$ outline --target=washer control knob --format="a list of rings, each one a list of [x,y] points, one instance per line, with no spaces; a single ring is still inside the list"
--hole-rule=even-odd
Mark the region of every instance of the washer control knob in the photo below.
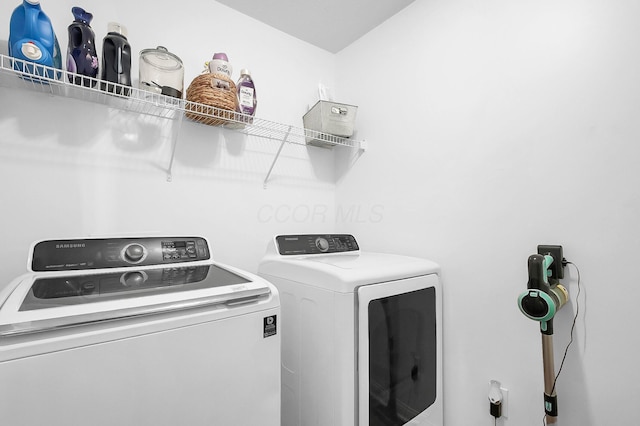
[[[145,254],[145,251],[143,246],[139,244],[129,244],[124,251],[124,256],[125,260],[134,263],[140,262],[143,258]]]
[[[315,240],[315,244],[318,249],[322,252],[327,252],[329,248],[329,244],[327,240],[324,238],[320,237]]]
[[[146,280],[144,273],[140,271],[130,272],[126,273],[121,276],[121,283],[126,287],[136,287],[142,285]]]

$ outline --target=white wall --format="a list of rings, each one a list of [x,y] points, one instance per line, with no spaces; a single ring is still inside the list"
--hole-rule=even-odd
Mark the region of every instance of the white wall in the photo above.
[[[445,413],[447,426],[491,425],[486,398],[489,379],[499,379],[510,390],[509,425],[530,426],[542,423],[542,371],[538,325],[519,314],[514,300],[526,285],[526,259],[540,243],[563,244],[566,258],[580,265],[584,293],[576,334],[558,385],[562,426],[630,425],[636,418],[634,402],[640,398],[640,373],[634,360],[640,343],[635,333],[635,300],[640,296],[634,269],[640,242],[637,220],[640,203],[637,190],[639,72],[637,2],[604,0],[521,2],[501,0],[419,0],[335,57],[212,2],[138,2],[86,0],[82,5],[96,16],[93,26],[100,41],[110,20],[128,25],[133,52],[163,44],[184,59],[188,83],[214,51],[226,51],[237,68],[249,66],[257,80],[260,117],[298,125],[319,80],[334,86],[340,99],[359,105],[358,127],[371,148],[344,174],[349,159],[323,150],[288,147],[267,190],[261,186],[277,142],[248,139],[185,121],[181,130],[172,183],[165,182],[172,127],[157,120],[93,105],[0,87],[0,198],[2,202],[0,284],[23,272],[28,244],[38,238],[131,233],[197,233],[213,239],[215,258],[254,271],[269,237],[278,232],[317,232],[333,230],[355,233],[364,248],[427,257],[442,264],[445,290]],[[556,317],[556,366],[568,339],[571,318],[576,309],[576,272],[569,267],[567,283],[573,299]],[[64,48],[73,1],[43,2]],[[0,16],[8,17],[17,2],[0,4]],[[7,25],[0,27],[0,47],[9,38]]]
[[[383,216],[338,225],[338,231],[354,232],[364,248],[428,257],[442,264],[444,285],[445,421],[447,426],[494,425],[488,413],[487,395],[489,379],[499,379],[509,390],[509,418],[504,425],[535,426],[543,423],[541,343],[538,325],[520,314],[515,299],[526,287],[526,261],[539,244],[562,244],[566,258],[581,267],[583,291],[575,338],[557,385],[561,426],[631,425],[638,422],[634,401],[640,400],[640,376],[636,356],[640,347],[636,314],[640,288],[636,282],[640,237],[639,219],[640,147],[640,79],[638,1],[597,1],[420,0],[338,54],[338,93],[359,106],[358,127],[366,130],[370,149],[337,188],[337,204],[378,205]],[[567,342],[577,294],[576,271],[568,266],[566,280],[573,300],[556,316],[556,369]]]
[[[0,231],[3,243],[0,249],[0,287],[25,270],[28,246],[36,239],[115,235],[168,234],[195,234],[209,237],[213,245],[213,256],[219,260],[254,272],[270,238],[276,233],[332,231],[334,226],[335,193],[334,154],[328,150],[286,145],[265,190],[262,184],[280,142],[253,138],[184,120],[179,133],[172,183],[166,180],[176,122],[15,88],[21,81],[4,75],[0,89],[0,197],[2,204]],[[315,101],[318,82],[334,86],[334,56],[214,2],[187,0],[179,2],[137,1],[44,1],[40,3],[52,21],[64,55],[67,44],[67,27],[73,20],[70,7],[80,5],[95,15],[92,24],[100,53],[108,21],[118,21],[128,28],[133,57],[132,77],[137,84],[139,50],[163,45],[182,59],[186,67],[185,89],[215,52],[226,51],[235,69],[234,78],[238,79],[240,68],[248,67],[254,76],[258,97],[257,117],[300,127],[308,104]],[[0,53],[7,53],[10,14],[20,1],[0,3],[0,15],[5,23],[0,28]]]

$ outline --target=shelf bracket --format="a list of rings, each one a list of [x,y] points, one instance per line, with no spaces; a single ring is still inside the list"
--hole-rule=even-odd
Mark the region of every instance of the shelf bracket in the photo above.
[[[292,129],[292,125],[289,125],[286,133],[281,143],[273,161],[267,174],[263,182],[263,188],[266,189],[267,187],[267,182],[280,155],[283,148],[283,147],[287,141]]]
[[[179,114],[178,112],[178,117],[176,129],[173,132],[171,153],[170,160],[167,171],[167,182],[172,182],[172,169],[174,161],[178,138],[180,133],[181,128],[184,114]]]

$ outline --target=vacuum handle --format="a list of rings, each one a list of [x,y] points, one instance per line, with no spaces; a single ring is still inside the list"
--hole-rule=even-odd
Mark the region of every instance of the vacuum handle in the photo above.
[[[25,15],[25,21],[24,19],[25,28],[24,33],[28,35],[29,38],[33,37],[34,34],[37,34],[39,17],[41,12],[40,5],[31,5],[24,7]]]
[[[547,271],[549,266],[553,261],[552,256],[535,254],[529,257],[528,262],[528,273],[529,279],[527,285],[528,289],[536,289],[541,290],[547,293],[550,291],[550,286],[548,280]]]

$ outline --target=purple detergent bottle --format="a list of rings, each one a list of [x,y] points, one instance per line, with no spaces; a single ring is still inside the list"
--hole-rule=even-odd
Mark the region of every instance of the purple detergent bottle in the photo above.
[[[250,71],[247,69],[241,69],[241,76],[237,84],[238,108],[240,113],[251,116],[254,116],[257,108],[257,99],[255,85],[251,77]]]
[[[81,76],[97,77],[99,61],[95,41],[95,35],[90,25],[93,15],[79,7],[73,7],[72,10],[75,20],[68,28],[69,40],[67,54],[67,70],[71,73],[78,74],[79,76],[69,76],[69,80],[76,84],[83,84],[87,87],[94,87],[97,81],[82,78]]]

